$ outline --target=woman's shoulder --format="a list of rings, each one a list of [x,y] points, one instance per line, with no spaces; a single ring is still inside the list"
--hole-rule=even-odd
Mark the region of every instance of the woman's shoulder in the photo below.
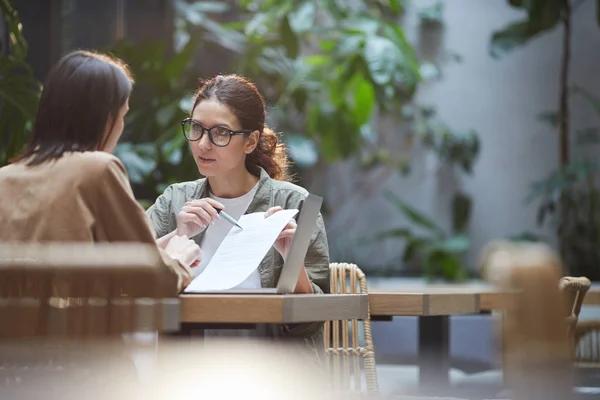
[[[284,204],[299,203],[307,197],[309,193],[306,189],[300,186],[290,182],[271,179],[272,191],[273,195],[275,198],[275,204],[283,203]]]
[[[85,152],[78,152],[66,153],[61,157],[61,161],[72,168],[77,168],[79,171],[98,176],[105,174],[107,170],[121,170],[124,174],[126,170],[121,160],[113,154],[102,151],[87,151]]]
[[[188,200],[188,199],[195,198],[205,182],[206,178],[202,178],[192,181],[186,181],[182,182],[174,183],[168,186],[163,193],[162,196],[169,197],[178,197]]]

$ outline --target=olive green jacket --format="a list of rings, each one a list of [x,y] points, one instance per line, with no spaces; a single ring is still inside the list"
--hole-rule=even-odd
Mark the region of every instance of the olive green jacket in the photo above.
[[[203,178],[195,181],[174,184],[168,187],[165,191],[146,212],[159,238],[177,229],[177,215],[187,201],[208,197],[208,180]],[[245,214],[265,211],[271,207],[280,206],[284,209],[298,209],[302,201],[309,193],[303,188],[288,182],[271,179],[267,173],[262,168],[256,193]],[[330,293],[329,272],[329,257],[327,239],[323,219],[319,213],[316,226],[307,252],[304,265],[312,283],[315,293]],[[258,267],[263,288],[275,288],[284,263],[282,256],[272,247]],[[322,330],[322,322],[317,322],[290,326],[278,326],[273,333],[277,336],[293,336],[317,339]],[[192,238],[200,245],[203,233]]]

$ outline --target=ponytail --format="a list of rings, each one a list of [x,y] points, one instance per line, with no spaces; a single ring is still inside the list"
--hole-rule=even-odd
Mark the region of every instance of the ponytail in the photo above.
[[[257,176],[260,176],[260,168],[263,168],[272,179],[284,181],[287,181],[291,178],[288,172],[289,162],[287,152],[283,143],[279,142],[278,135],[266,125],[259,137],[258,143],[256,147],[251,153],[246,156],[245,164],[248,171]]]

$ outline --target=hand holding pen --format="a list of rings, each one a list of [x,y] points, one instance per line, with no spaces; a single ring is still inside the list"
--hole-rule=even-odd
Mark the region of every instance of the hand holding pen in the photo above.
[[[177,216],[177,235],[185,235],[191,238],[202,232],[210,225],[214,223],[214,220],[220,218],[217,209],[225,209],[224,205],[214,199],[208,198],[203,198],[186,202]]]
[[[242,228],[235,219],[223,211],[226,207],[216,200],[209,198],[203,198],[186,202],[177,217],[177,235],[185,235],[191,238],[204,231],[210,224],[214,224],[214,220],[222,218],[226,220],[241,229]]]

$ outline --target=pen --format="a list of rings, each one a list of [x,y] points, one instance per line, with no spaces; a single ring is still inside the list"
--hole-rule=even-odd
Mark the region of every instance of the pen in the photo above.
[[[232,217],[226,213],[221,209],[217,208],[215,208],[218,214],[224,218],[226,220],[239,228],[243,230],[242,226],[240,226],[238,222]]]

